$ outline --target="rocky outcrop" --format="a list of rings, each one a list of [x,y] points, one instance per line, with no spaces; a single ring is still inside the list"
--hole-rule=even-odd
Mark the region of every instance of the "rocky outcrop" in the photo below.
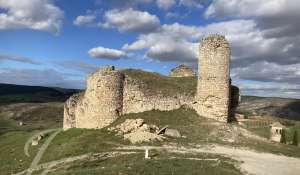
[[[177,68],[172,69],[170,73],[170,77],[191,77],[196,76],[195,72],[192,70],[194,69],[192,69],[187,66],[183,64],[180,65],[176,67]]]

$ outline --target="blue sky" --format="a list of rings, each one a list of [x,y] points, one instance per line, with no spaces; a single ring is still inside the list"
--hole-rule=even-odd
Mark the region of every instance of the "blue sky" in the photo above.
[[[231,76],[235,84],[241,87],[243,94],[265,96],[276,96],[300,98],[300,51],[299,47],[300,41],[299,21],[300,15],[300,3],[295,0],[213,0],[114,0],[108,1],[100,0],[0,0],[0,83],[6,83],[74,88],[84,88],[86,76],[97,68],[106,65],[114,65],[118,68],[137,68],[161,73],[167,75],[172,68],[179,64],[184,63],[197,69],[197,62],[199,41],[207,35],[216,33],[225,35],[231,45],[232,51],[232,61]]]

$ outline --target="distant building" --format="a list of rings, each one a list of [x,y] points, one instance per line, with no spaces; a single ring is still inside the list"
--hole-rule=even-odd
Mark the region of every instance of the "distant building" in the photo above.
[[[189,67],[183,64],[182,64],[178,66],[177,67],[172,69],[170,73],[170,77],[191,77],[196,76],[194,70]]]
[[[285,126],[283,125],[279,122],[274,122],[276,123],[272,123],[270,126],[271,130],[271,140],[276,142],[280,142],[281,138],[281,135],[284,128],[285,130]]]

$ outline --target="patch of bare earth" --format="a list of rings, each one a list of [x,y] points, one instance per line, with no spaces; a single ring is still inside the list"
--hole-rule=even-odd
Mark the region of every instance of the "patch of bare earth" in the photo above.
[[[157,133],[159,129],[157,126],[153,125],[146,124],[143,119],[126,119],[125,122],[122,123],[114,127],[112,127],[108,128],[109,131],[113,131],[117,133],[117,135],[123,135],[124,139],[126,139],[130,141],[130,142],[134,144],[138,143],[155,141],[156,140],[161,141],[165,138]]]
[[[188,153],[196,154],[199,153],[204,153],[219,154],[224,156],[229,157],[241,162],[240,167],[243,172],[247,174],[264,175],[299,175],[300,169],[300,159],[296,158],[279,155],[269,153],[265,153],[257,152],[253,150],[237,148],[227,147],[218,145],[208,146],[200,146],[192,148],[181,147],[171,146],[142,146],[144,147],[134,146],[120,147],[119,150],[143,150],[145,149],[162,150],[170,152],[181,153],[183,154]]]

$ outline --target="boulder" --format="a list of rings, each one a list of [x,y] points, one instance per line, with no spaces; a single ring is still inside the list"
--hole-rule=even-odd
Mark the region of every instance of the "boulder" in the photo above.
[[[164,134],[166,136],[177,138],[180,138],[181,137],[181,133],[177,130],[176,129],[172,129],[166,128]]]
[[[38,140],[32,140],[32,141],[31,145],[34,146],[38,145]]]

